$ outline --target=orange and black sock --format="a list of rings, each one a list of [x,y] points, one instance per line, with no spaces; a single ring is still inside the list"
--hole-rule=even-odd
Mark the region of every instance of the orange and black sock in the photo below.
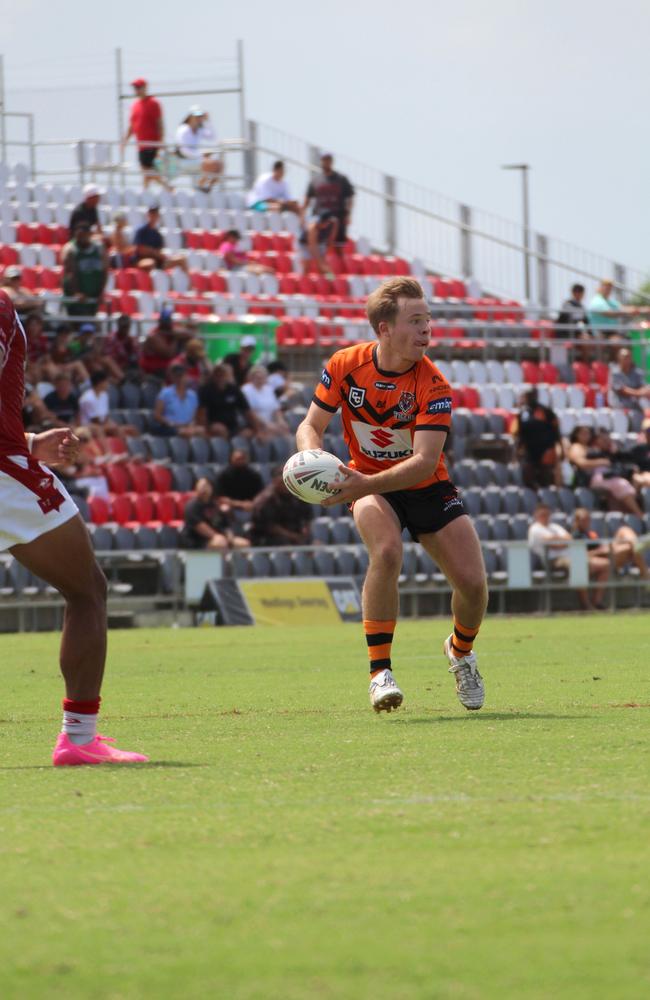
[[[452,654],[457,660],[471,653],[473,644],[479,631],[479,626],[472,628],[461,624],[455,616],[451,647]]]
[[[370,664],[370,672],[371,676],[380,671],[391,667],[391,645],[396,624],[396,620],[364,620],[363,624],[367,642]]]

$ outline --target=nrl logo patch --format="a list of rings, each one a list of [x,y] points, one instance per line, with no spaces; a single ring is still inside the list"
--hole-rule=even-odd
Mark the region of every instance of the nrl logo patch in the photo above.
[[[366,392],[365,388],[351,387],[349,391],[348,400],[349,404],[354,408],[358,408],[362,406],[364,402]]]

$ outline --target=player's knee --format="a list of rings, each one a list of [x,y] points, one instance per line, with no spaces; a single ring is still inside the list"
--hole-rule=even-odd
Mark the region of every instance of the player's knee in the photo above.
[[[467,574],[458,584],[458,588],[465,600],[482,613],[484,612],[488,602],[488,591],[487,582],[484,572],[478,572]]]
[[[371,557],[371,561],[384,573],[389,576],[398,576],[400,572],[402,564],[402,546],[391,541],[385,541],[375,548]]]

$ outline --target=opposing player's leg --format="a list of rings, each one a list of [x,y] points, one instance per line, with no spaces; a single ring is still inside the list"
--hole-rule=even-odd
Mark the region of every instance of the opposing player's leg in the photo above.
[[[391,505],[380,495],[362,497],[354,503],[353,513],[355,522],[369,555],[369,564],[363,587],[362,598],[363,621],[370,662],[370,700],[375,712],[390,711],[399,707],[404,697],[395,682],[391,667],[391,647],[398,611],[398,579],[402,564],[402,543],[400,522]]]
[[[11,551],[15,558],[32,572],[58,590],[66,601],[60,652],[60,667],[65,683],[64,715],[63,728],[56,745],[53,758],[55,764],[123,763],[148,760],[143,755],[120,751],[108,745],[104,738],[95,734],[106,654],[106,580],[96,561],[87,530],[80,516],[76,515],[59,526],[28,543],[14,546]]]
[[[444,651],[450,663],[450,671],[455,675],[457,695],[460,701],[468,710],[480,709],[484,701],[484,688],[472,647],[479,630],[487,605],[488,595],[485,569],[479,539],[468,515],[461,515],[435,533],[421,534],[418,540],[439,566],[452,587],[452,611],[454,618],[453,631],[444,644]]]

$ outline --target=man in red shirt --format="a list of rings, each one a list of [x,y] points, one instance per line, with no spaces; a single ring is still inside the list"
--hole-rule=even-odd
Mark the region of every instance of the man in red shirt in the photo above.
[[[27,343],[25,334],[8,294],[0,289],[0,550],[8,549],[17,561],[59,591],[66,603],[59,664],[65,683],[66,696],[63,702],[63,725],[53,752],[54,765],[78,765],[106,763],[134,763],[148,760],[144,755],[118,750],[96,731],[106,650],[106,581],[96,561],[88,532],[73,500],[48,466],[75,462],[80,442],[67,427],[26,435],[23,429],[24,370]]]
[[[480,543],[446,467],[443,448],[451,424],[452,390],[439,369],[425,356],[430,340],[430,314],[421,286],[413,278],[397,277],[386,280],[367,299],[367,316],[378,340],[346,348],[334,354],[324,369],[306,417],[296,431],[298,450],[320,449],[332,414],[341,409],[344,435],[352,460],[340,467],[346,478],[338,492],[323,503],[323,507],[343,502],[351,505],[355,524],[369,553],[369,564],[362,595],[364,627],[370,662],[370,701],[375,711],[389,711],[400,706],[403,698],[391,671],[391,647],[399,605],[398,580],[402,565],[402,532],[406,528],[438,565],[452,587],[453,630],[444,644],[444,651],[456,680],[457,697],[468,710],[480,709],[484,700],[484,687],[472,649],[487,605],[487,584]]]
[[[146,188],[151,181],[156,181],[165,187],[169,186],[156,167],[155,162],[159,146],[163,140],[163,121],[161,105],[155,98],[147,94],[147,81],[142,78],[136,78],[131,84],[137,97],[132,106],[130,112],[129,126],[123,141],[123,147],[133,135],[138,143],[138,157],[143,173],[143,180]]]

